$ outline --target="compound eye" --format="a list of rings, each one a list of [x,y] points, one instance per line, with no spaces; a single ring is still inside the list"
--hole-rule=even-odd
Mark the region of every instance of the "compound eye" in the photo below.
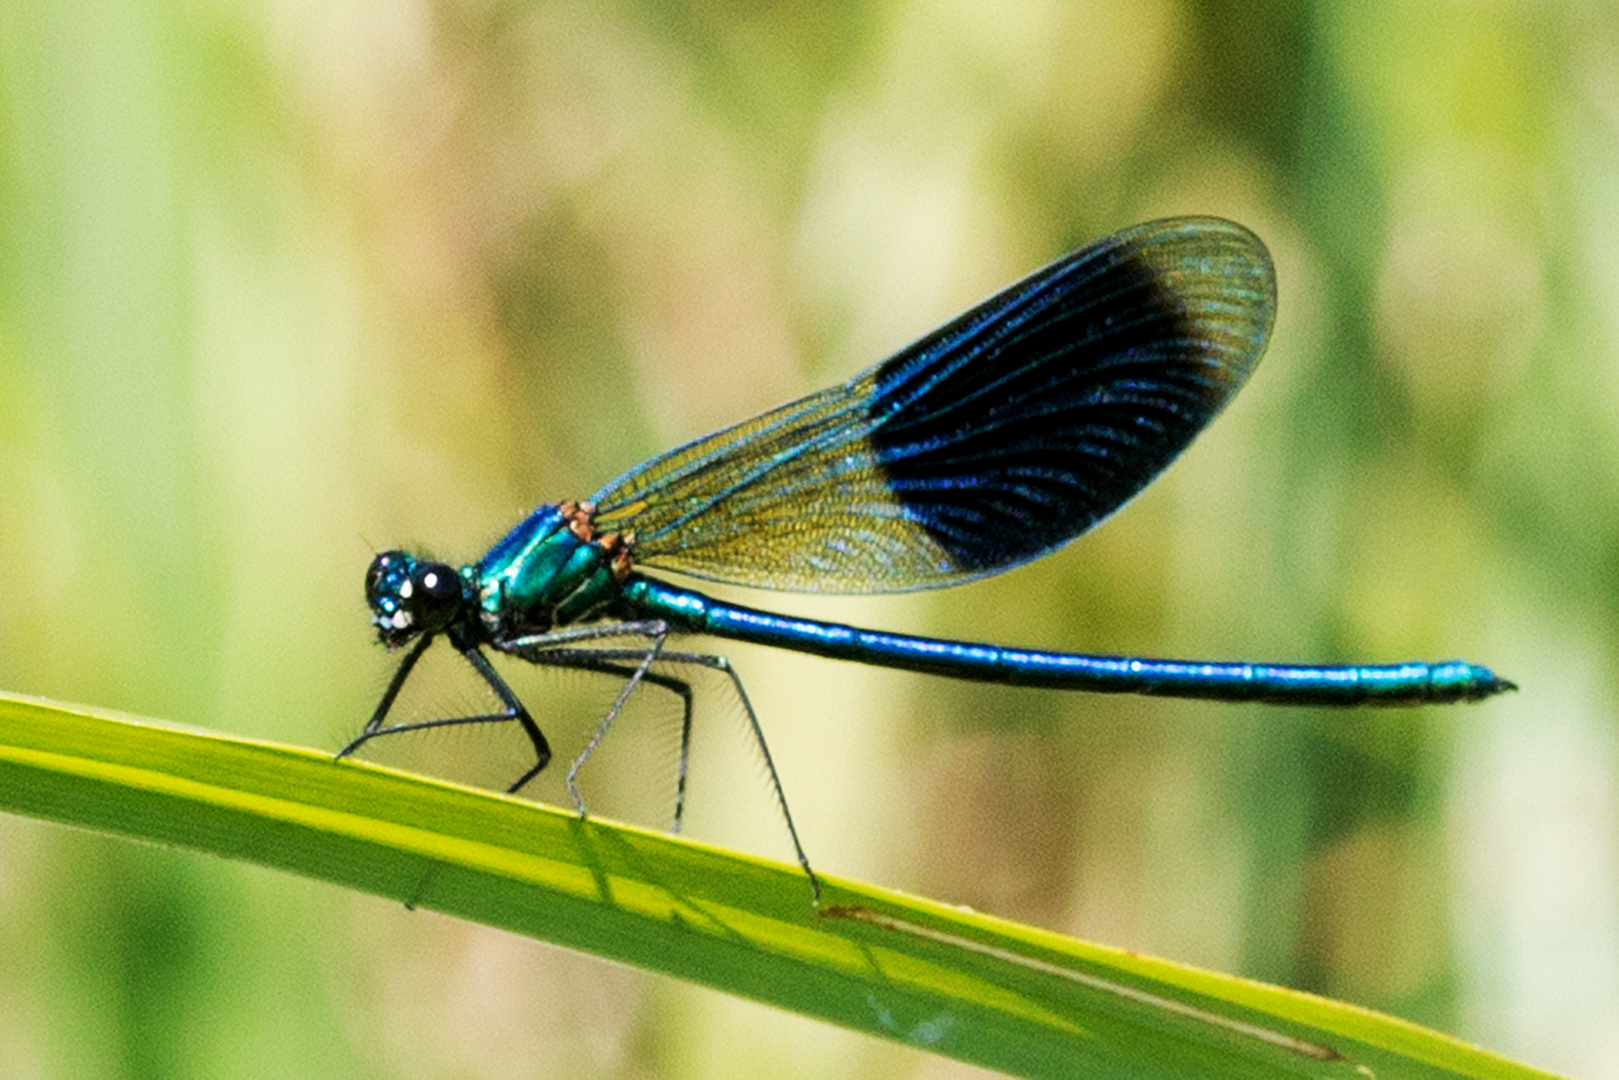
[[[406,553],[399,551],[387,551],[377,555],[368,568],[365,581],[365,592],[368,605],[375,609],[383,597],[397,593],[399,585],[408,574],[412,558]]]
[[[411,576],[411,589],[408,599],[417,616],[417,622],[421,629],[428,631],[439,631],[452,620],[458,611],[463,599],[462,582],[455,569],[444,563],[424,563],[415,568]]]

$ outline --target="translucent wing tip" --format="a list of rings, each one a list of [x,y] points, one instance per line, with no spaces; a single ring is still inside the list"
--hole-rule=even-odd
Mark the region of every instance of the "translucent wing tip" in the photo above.
[[[1277,287],[1273,261],[1265,244],[1246,227],[1218,217],[1196,216],[1151,221],[1122,231],[1103,243],[1116,245],[1130,257],[1142,260],[1162,282],[1166,290],[1180,298],[1199,329],[1232,353],[1246,353],[1246,363],[1235,363],[1233,374],[1247,375],[1263,353],[1274,324],[1277,305]]]

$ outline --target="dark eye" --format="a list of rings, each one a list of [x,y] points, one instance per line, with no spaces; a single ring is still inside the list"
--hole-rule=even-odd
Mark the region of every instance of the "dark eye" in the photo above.
[[[415,614],[414,622],[420,630],[430,632],[441,630],[457,615],[463,596],[461,580],[455,569],[444,563],[423,563],[416,566],[410,578],[411,590],[400,592]]]
[[[400,646],[422,633],[438,633],[447,628],[460,613],[464,599],[462,580],[454,568],[444,563],[420,561],[406,552],[389,550],[374,557],[366,576],[366,596],[380,640],[391,648]]]

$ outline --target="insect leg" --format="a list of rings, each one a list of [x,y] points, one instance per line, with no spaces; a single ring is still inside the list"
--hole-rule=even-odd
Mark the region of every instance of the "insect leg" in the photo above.
[[[386,717],[414,666],[432,641],[433,635],[425,633],[403,658],[372,715],[365,724],[361,734],[340,750],[336,756],[339,760],[350,755],[371,738],[393,732],[395,728],[385,728],[383,724]]]
[[[565,652],[596,652],[596,650],[559,650],[557,646],[621,637],[646,637],[651,643],[647,650],[628,650],[629,655],[639,659],[638,665],[630,675],[618,697],[579,756],[572,763],[565,777],[565,787],[582,818],[588,812],[576,784],[577,775],[626,704],[629,697],[646,676],[669,634],[669,627],[660,619],[579,626],[497,643],[496,648],[538,664],[555,663],[549,658]],[[536,766],[508,790],[517,791],[540,770]]]
[[[746,715],[755,742],[762,756],[774,795],[786,826],[797,860],[811,883],[815,903],[819,904],[821,893],[820,879],[811,866],[798,835],[781,782],[755,711],[738,674],[727,658],[720,655],[663,651],[655,646],[650,650],[628,649],[599,649],[581,650],[601,661],[641,661],[631,680],[648,679],[645,670],[653,659],[670,664],[687,664],[721,672],[730,680]],[[570,776],[575,773],[609,726],[629,694],[632,685],[626,688],[585,751],[570,770]],[[682,740],[681,784],[684,788],[685,765],[690,729],[690,713],[688,704],[687,723]],[[537,655],[526,657],[537,663],[547,663]],[[617,624],[621,626],[633,626],[638,624]]]
[[[339,759],[350,755],[365,743],[377,737],[438,728],[471,724],[518,721],[530,740],[536,755],[536,763],[510,790],[515,790],[545,768],[552,756],[547,740],[525,707],[476,646],[470,646],[460,649],[461,654],[497,695],[504,707],[499,713],[416,721],[385,725],[383,721],[412,669],[432,640],[432,635],[424,635],[405,657],[392,679],[371,719],[360,734],[337,754]]]
[[[478,648],[472,646],[461,651],[470,664],[484,679],[506,706],[505,712],[486,719],[515,719],[520,723],[530,740],[536,756],[536,763],[508,788],[508,793],[515,792],[545,768],[553,756],[548,742],[528,711]]]
[[[659,653],[669,633],[665,626],[660,632],[654,635],[640,662],[626,681],[619,695],[582,751],[570,766],[565,777],[565,785],[581,816],[586,815],[586,809],[576,785],[577,776],[581,768],[593,753],[627,702],[632,693],[645,677]]]
[[[529,658],[536,663],[619,676],[627,680],[635,678],[636,664],[645,656],[643,650],[585,648],[549,650]],[[681,698],[683,710],[674,814],[670,832],[681,832],[687,787],[689,753],[694,714],[694,695],[690,682],[650,670],[641,677],[644,683],[668,690]],[[671,660],[671,654],[661,653],[659,661]],[[615,660],[635,663],[614,663]]]

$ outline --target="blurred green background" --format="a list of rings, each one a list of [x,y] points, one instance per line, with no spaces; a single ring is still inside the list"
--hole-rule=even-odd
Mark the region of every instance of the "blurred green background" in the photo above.
[[[747,596],[790,611],[883,627],[1094,651],[1325,662],[1467,657],[1522,682],[1521,694],[1478,707],[1343,713],[1006,691],[727,645],[759,708],[804,840],[818,866],[1106,942],[1365,1003],[1580,1077],[1619,1077],[1619,812],[1615,720],[1619,617],[1619,16],[1609,4],[1379,0],[1355,4],[1005,0],[731,3],[7,2],[0,6],[0,687],[334,750],[359,729],[392,667],[367,630],[360,576],[375,549],[407,543],[470,560],[535,503],[587,494],[648,454],[851,374],[1065,249],[1155,215],[1213,212],[1246,223],[1273,248],[1282,298],[1274,344],[1248,389],[1180,464],[1108,526],[1034,567],[941,594],[869,599]],[[0,819],[0,1077],[955,1077],[974,1070],[675,983],[286,875]],[[734,703],[709,686],[694,766],[693,835],[789,858]],[[598,809],[656,825],[668,812],[674,740],[668,703],[646,701],[592,765],[586,789]],[[377,749],[377,758],[492,785],[520,770],[521,740],[462,730]],[[566,757],[615,688],[504,664]],[[470,676],[445,660],[405,706],[423,714],[481,702]]]

